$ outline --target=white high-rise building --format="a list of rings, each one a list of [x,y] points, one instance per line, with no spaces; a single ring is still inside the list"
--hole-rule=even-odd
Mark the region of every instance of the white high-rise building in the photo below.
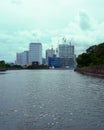
[[[52,47],[51,49],[47,49],[46,52],[46,64],[48,64],[48,59],[49,57],[53,57],[55,55],[55,51]]]
[[[37,63],[42,64],[42,44],[40,43],[30,43],[29,48],[29,63],[34,62],[39,62]]]

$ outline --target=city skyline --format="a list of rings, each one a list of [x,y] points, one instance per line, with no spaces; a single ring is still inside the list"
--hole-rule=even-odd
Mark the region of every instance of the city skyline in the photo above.
[[[24,50],[23,52],[17,52],[16,54],[16,58],[15,63],[16,65],[20,65],[24,67],[31,65],[35,63],[39,64],[39,65],[43,64],[48,66],[49,67],[63,68],[68,67],[75,67],[76,65],[76,56],[74,50],[74,45],[67,43],[66,39],[64,37],[63,42],[63,43],[58,45],[56,49],[50,48],[52,49],[46,49],[45,51],[45,55],[46,53],[45,57],[43,57],[42,52],[42,43],[33,42],[29,44],[29,46],[28,50]]]
[[[14,62],[15,58],[15,53],[17,52],[21,52],[27,49],[30,42],[41,42],[44,50],[51,47],[56,48],[56,46],[60,43],[61,43],[63,37],[65,37],[69,43],[71,41],[72,43],[75,47],[75,52],[77,55],[80,54],[86,50],[89,46],[97,44],[104,42],[104,35],[103,31],[104,25],[104,16],[103,18],[102,14],[104,11],[103,4],[104,6],[104,1],[102,0],[91,1],[89,0],[77,0],[79,1],[71,0],[43,0],[45,1],[37,0],[2,0],[4,1],[0,1],[0,51],[0,60],[4,60],[7,62]],[[43,51],[43,55],[45,55],[45,51]]]

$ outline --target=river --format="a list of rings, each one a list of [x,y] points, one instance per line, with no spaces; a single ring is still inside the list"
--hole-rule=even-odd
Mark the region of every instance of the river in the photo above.
[[[80,74],[71,70],[18,70],[14,71],[8,71],[0,73],[0,130],[104,130],[104,79],[102,78],[88,76]]]

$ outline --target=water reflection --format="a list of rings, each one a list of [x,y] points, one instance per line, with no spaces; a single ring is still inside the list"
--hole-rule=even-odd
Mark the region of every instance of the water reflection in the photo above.
[[[7,73],[4,72],[0,72],[0,75],[5,74]]]

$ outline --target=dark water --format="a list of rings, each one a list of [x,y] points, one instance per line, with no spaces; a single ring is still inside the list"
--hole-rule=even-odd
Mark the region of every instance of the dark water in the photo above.
[[[24,70],[22,71],[9,71],[0,74],[0,130],[104,130],[104,79],[88,76],[82,75],[75,72],[71,70],[33,70],[35,71],[29,70]]]

